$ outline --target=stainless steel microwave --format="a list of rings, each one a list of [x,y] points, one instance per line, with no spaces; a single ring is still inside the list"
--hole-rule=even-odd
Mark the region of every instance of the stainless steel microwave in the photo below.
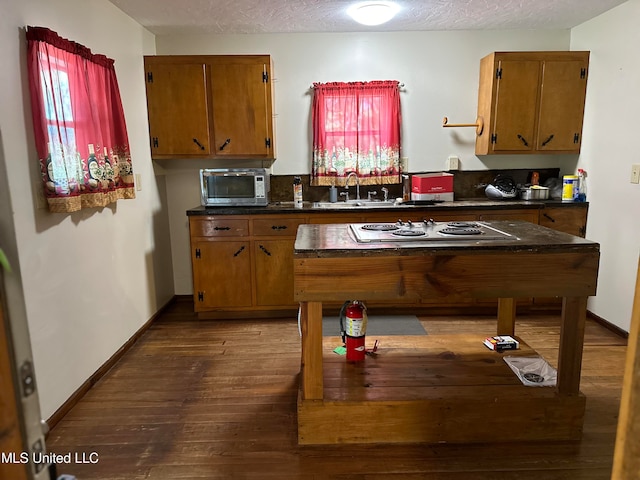
[[[270,179],[267,169],[261,168],[233,168],[229,169],[200,169],[201,201],[203,206],[265,206],[269,203]]]

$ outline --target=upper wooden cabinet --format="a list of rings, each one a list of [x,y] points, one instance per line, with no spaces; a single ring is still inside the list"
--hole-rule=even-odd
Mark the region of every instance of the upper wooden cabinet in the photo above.
[[[481,59],[478,104],[478,117],[484,121],[484,130],[476,137],[476,154],[529,154],[534,153],[575,154],[580,152],[585,98],[589,59],[589,52],[495,52]]]
[[[148,56],[144,58],[151,152],[153,158],[246,158],[275,159],[275,144],[273,129],[271,63],[269,55],[224,56]]]

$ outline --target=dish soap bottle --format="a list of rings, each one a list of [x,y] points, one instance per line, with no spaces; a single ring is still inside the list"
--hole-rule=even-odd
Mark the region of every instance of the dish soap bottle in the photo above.
[[[301,177],[295,176],[293,180],[293,199],[295,208],[303,208],[303,201],[302,184]]]
[[[584,169],[578,169],[578,192],[576,198],[576,202],[586,202],[587,189],[586,178],[587,174]]]

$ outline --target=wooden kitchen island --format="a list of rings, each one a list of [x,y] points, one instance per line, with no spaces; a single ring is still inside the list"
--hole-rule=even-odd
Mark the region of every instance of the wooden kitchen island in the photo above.
[[[579,390],[587,298],[596,292],[600,244],[523,221],[495,221],[487,224],[514,235],[511,239],[471,241],[420,241],[404,243],[360,244],[355,241],[346,224],[300,225],[294,250],[294,296],[301,304],[302,361],[298,409],[298,438],[300,444],[378,443],[422,442],[507,442],[517,440],[575,440],[581,437],[586,400]],[[366,356],[364,363],[350,364],[332,352],[337,338],[322,337],[322,302],[342,302],[346,300],[416,300],[434,298],[463,299],[472,298],[500,298],[496,331],[467,335],[382,336],[377,356]],[[502,359],[505,354],[533,356],[537,353],[522,341],[520,350],[501,354],[489,350],[481,343],[486,336],[496,334],[515,335],[515,298],[563,296],[557,387],[525,387]]]

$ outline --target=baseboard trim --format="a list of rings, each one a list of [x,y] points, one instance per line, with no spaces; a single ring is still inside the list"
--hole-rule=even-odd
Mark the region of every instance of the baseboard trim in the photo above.
[[[162,313],[177,299],[175,295],[164,305],[144,324],[136,331],[132,337],[128,340],[71,395],[52,415],[47,421],[49,430],[59,423],[64,417],[84,396],[122,357],[136,342]]]
[[[623,338],[628,339],[629,333],[621,328],[613,324],[601,317],[597,315],[590,311],[587,311],[587,316],[596,322],[607,329]]]

